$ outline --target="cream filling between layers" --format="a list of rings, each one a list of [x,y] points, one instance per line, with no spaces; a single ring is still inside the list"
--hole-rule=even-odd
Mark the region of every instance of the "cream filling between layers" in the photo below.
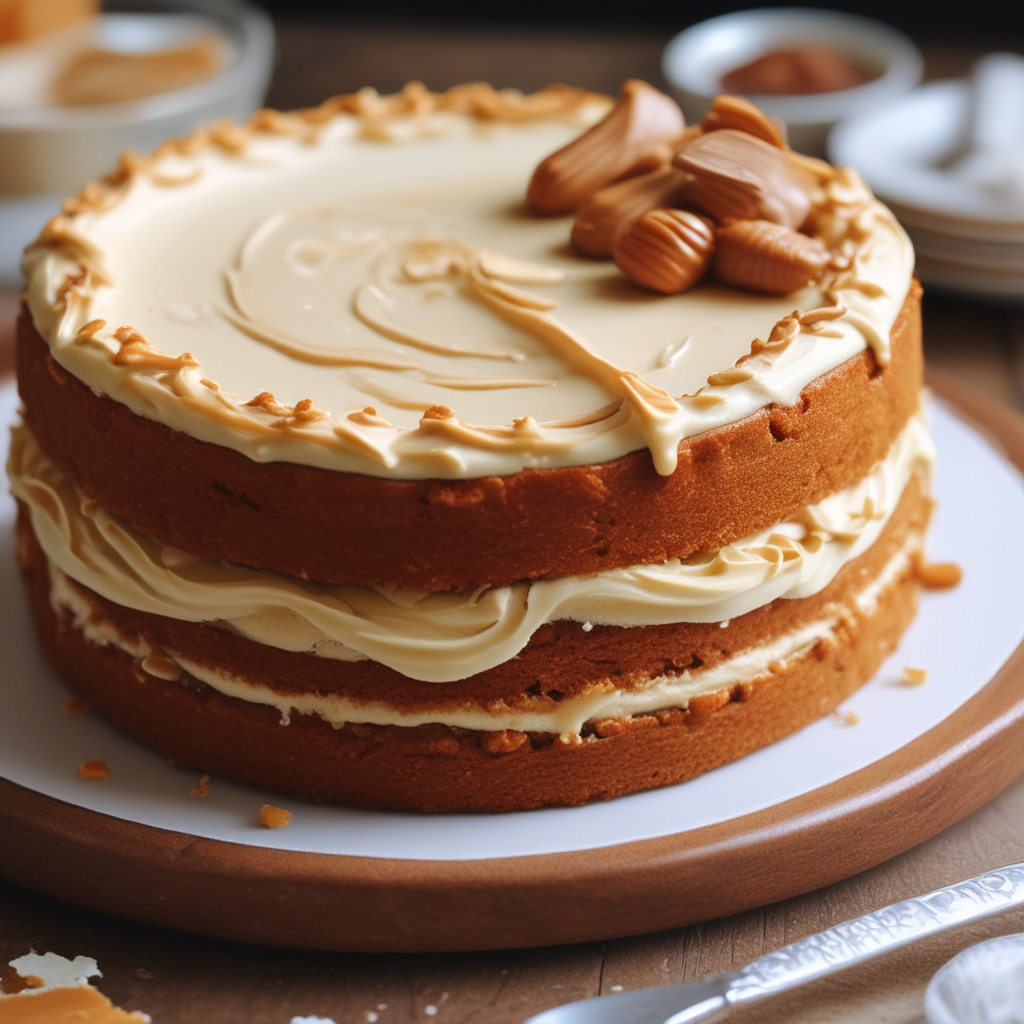
[[[772,403],[791,406],[808,384],[870,346],[880,366],[889,363],[889,335],[910,287],[914,250],[900,226],[851,171],[810,170],[814,230],[835,256],[824,281],[784,297],[760,295],[705,281],[684,295],[657,296],[628,282],[609,261],[583,260],[568,247],[569,219],[528,216],[521,199],[534,166],[608,109],[602,99],[569,97],[533,117],[521,117],[531,101],[489,96],[498,114],[486,122],[454,109],[452,97],[415,93],[394,117],[382,97],[327,120],[269,113],[250,128],[223,128],[163,147],[154,157],[123,162],[119,178],[89,188],[26,252],[27,298],[34,322],[59,364],[89,386],[153,420],[262,462],[280,460],[389,478],[472,478],[542,467],[598,464],[647,447],[660,474],[673,472],[680,440],[739,420]]]
[[[36,535],[49,560],[76,581],[121,606],[186,621],[222,623],[253,640],[278,648],[344,660],[369,658],[414,679],[439,683],[466,678],[515,658],[544,623],[567,619],[587,624],[638,626],[685,622],[717,622],[735,618],[779,598],[803,598],[822,591],[844,565],[871,547],[893,512],[912,472],[929,477],[935,455],[922,412],[911,418],[886,455],[862,480],[804,510],[797,516],[718,550],[662,563],[455,594],[311,583],[276,573],[196,557],[166,546],[114,517],[80,493],[43,453],[25,426],[14,428],[8,470],[14,495],[28,506]]]
[[[559,734],[568,741],[576,740],[585,725],[610,718],[622,718],[674,708],[686,709],[694,697],[755,681],[786,668],[789,663],[808,654],[818,643],[831,641],[844,623],[848,625],[854,615],[847,606],[837,603],[825,607],[826,616],[765,643],[742,651],[711,668],[655,677],[639,688],[619,690],[611,679],[596,685],[580,696],[565,699],[554,708],[541,711],[511,710],[501,701],[484,708],[477,706],[418,712],[401,712],[382,702],[357,703],[338,695],[281,694],[266,686],[200,665],[174,651],[155,652],[144,639],[126,637],[109,623],[98,620],[87,597],[70,585],[66,576],[51,563],[51,602],[58,613],[66,611],[87,639],[102,646],[113,645],[141,660],[142,669],[159,678],[177,679],[183,671],[226,696],[273,707],[280,712],[282,725],[288,725],[292,714],[315,714],[338,728],[348,722],[409,727],[433,723],[480,731],[516,730]],[[881,595],[907,571],[924,541],[919,531],[913,533],[872,582],[853,599],[859,613],[868,616],[875,614]]]

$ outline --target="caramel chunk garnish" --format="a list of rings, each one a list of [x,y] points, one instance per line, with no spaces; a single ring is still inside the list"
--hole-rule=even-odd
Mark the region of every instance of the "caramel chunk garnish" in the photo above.
[[[535,212],[546,215],[566,214],[575,210],[598,191],[614,182],[656,166],[671,156],[672,144],[683,132],[685,123],[682,113],[674,100],[640,80],[632,79],[624,83],[617,102],[604,118],[566,146],[547,157],[536,169],[529,184],[526,197],[527,205]]]
[[[615,262],[619,269],[634,282],[649,289],[667,294],[679,293],[695,285],[706,273],[715,245],[714,229],[709,221],[690,211],[670,209],[656,209],[642,216],[621,239],[615,250]]]
[[[830,252],[821,242],[781,224],[763,220],[741,220],[717,229],[716,248],[713,265],[715,276],[720,280],[734,286],[770,294],[788,294],[820,279],[830,259]]]

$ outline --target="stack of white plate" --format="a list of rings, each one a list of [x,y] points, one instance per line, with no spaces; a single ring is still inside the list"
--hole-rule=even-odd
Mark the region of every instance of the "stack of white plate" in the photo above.
[[[1016,125],[1024,99],[990,115],[979,104],[980,65],[974,79],[943,81],[927,85],[878,109],[838,123],[829,139],[829,154],[833,164],[855,166],[878,197],[893,210],[913,240],[917,256],[917,273],[925,284],[982,297],[1024,302],[1024,189],[1019,171],[1021,152],[1010,132],[1024,132],[1024,124]],[[1005,146],[983,149],[986,129],[1004,133]],[[984,151],[985,166],[977,174],[977,156]],[[968,168],[967,159],[975,160],[974,171]]]

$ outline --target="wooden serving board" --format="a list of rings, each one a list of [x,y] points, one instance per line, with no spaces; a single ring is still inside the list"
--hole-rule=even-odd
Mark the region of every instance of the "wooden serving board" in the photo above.
[[[44,894],[122,917],[226,939],[305,948],[363,951],[430,951],[519,947],[588,941],[661,930],[731,914],[815,889],[874,866],[948,827],[996,795],[1024,771],[1024,644],[1020,645],[985,686],[951,716],[886,757],[822,787],[754,813],[665,836],[571,852],[465,860],[421,860],[300,852],[203,838],[105,815],[0,779],[0,875]],[[998,445],[1014,465],[1024,469],[1024,417],[944,375],[930,374],[929,384]]]

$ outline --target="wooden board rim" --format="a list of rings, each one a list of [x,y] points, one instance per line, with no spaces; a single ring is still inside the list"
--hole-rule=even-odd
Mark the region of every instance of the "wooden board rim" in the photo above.
[[[575,852],[467,861],[416,861],[276,850],[208,839],[131,822],[72,805],[0,778],[0,876],[48,895],[122,917],[225,939],[303,948],[380,952],[420,952],[521,947],[599,940],[666,929],[731,914],[818,888],[876,865],[947,828],[996,795],[1024,771],[1024,644],[1020,645],[988,684],[955,714],[894,753],[846,777],[778,805],[725,822],[667,836]],[[930,386],[994,441],[1016,467],[1024,469],[1024,417],[944,374],[929,373]]]

